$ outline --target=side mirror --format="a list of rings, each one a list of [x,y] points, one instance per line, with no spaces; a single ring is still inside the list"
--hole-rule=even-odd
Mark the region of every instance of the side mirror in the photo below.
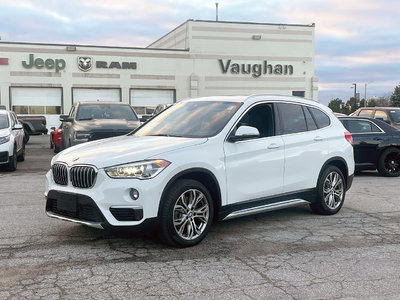
[[[62,122],[73,122],[73,118],[70,118],[69,115],[60,115],[59,120]]]
[[[16,124],[13,129],[14,130],[19,130],[23,129],[23,126],[20,124]]]
[[[55,127],[51,127],[51,130],[54,131],[55,129]]]
[[[235,133],[231,135],[228,139],[228,141],[233,142],[256,138],[260,137],[260,134],[258,129],[254,127],[243,125],[238,128]]]

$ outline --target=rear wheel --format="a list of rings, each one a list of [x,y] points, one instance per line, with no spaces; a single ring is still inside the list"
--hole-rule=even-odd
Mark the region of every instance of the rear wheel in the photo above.
[[[400,175],[400,150],[396,148],[387,148],[387,149],[383,151],[378,161],[378,169],[379,173],[383,176],[390,177],[396,177]]]
[[[317,186],[317,190],[318,198],[316,202],[310,205],[313,212],[320,214],[327,215],[332,215],[337,213],[341,208],[344,202],[346,189],[344,177],[340,169],[334,166],[328,166],[321,174]]]
[[[177,247],[186,247],[195,245],[202,241],[208,232],[212,222],[213,216],[213,208],[211,195],[205,187],[198,181],[186,179],[176,181],[168,191],[161,204],[160,219],[160,230],[161,238],[166,244]]]

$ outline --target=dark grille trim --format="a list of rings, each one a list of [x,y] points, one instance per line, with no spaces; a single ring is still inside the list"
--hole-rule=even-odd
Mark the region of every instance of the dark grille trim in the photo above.
[[[140,221],[143,217],[143,209],[139,208],[128,208],[110,207],[110,211],[113,216],[119,221]]]
[[[46,204],[46,211],[61,216],[68,218],[72,218],[78,220],[93,222],[101,223],[105,220],[101,212],[93,200],[89,197],[85,195],[78,194],[74,194],[76,198],[71,200],[71,194],[66,193],[52,190],[48,193]],[[76,211],[69,211],[59,207],[61,206],[58,204],[65,201],[76,201]]]
[[[67,166],[64,164],[59,163],[55,163],[52,167],[53,178],[54,178],[55,183],[62,185],[67,185],[68,183],[68,175]]]
[[[94,185],[97,175],[97,171],[94,167],[90,166],[72,166],[70,170],[70,176],[71,182],[74,187],[85,188],[90,188]]]

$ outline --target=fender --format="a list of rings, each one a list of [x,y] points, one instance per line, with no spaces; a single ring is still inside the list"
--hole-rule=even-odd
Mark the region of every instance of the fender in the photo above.
[[[344,178],[345,176],[346,191],[351,187],[354,175],[351,175],[351,177],[348,173],[348,169],[347,162],[341,157],[336,156],[327,160],[321,168],[321,169],[319,173],[318,179],[320,178],[321,174],[323,171],[327,166],[328,165],[334,165],[338,167],[342,171]],[[343,172],[342,166],[335,164],[337,163],[331,163],[336,161],[340,161],[343,165],[345,169],[345,172]]]
[[[219,183],[216,177],[212,172],[207,169],[203,168],[191,168],[182,171],[173,176],[168,182],[163,190],[159,204],[158,212],[158,216],[160,215],[160,211],[162,200],[167,192],[171,186],[177,179],[182,177],[185,178],[185,175],[192,173],[201,173],[206,174],[211,177],[213,181],[217,188],[217,189],[218,190],[214,191],[209,190],[210,194],[216,196],[218,202],[213,204],[217,205],[218,210],[221,206],[221,192]]]

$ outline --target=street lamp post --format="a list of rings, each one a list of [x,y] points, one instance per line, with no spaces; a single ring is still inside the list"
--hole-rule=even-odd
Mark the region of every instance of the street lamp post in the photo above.
[[[351,88],[353,88],[354,85],[354,100],[355,108],[357,108],[357,97],[356,90],[357,84],[355,83],[353,83]]]
[[[364,100],[365,100],[364,105],[365,108],[367,105],[367,83],[365,83]]]

